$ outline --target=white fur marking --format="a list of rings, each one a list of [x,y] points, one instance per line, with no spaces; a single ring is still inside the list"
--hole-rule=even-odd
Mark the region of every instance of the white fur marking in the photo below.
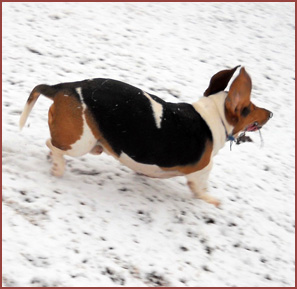
[[[81,103],[82,103],[83,108],[83,112],[86,108],[86,106],[83,100],[82,92],[81,87],[77,87],[79,88],[76,88],[76,92],[77,92],[80,98]]]
[[[139,163],[135,161],[126,154],[122,152],[119,158],[119,161],[131,169],[137,172],[145,175],[150,177],[161,178],[169,178],[184,175],[179,172],[177,171],[166,171],[162,170],[159,166],[155,165],[151,165]]]
[[[188,184],[195,197],[205,201],[218,207],[220,204],[219,200],[218,200],[214,197],[208,194],[207,195],[207,190],[208,186],[207,183],[210,171],[211,171],[212,165],[212,160],[208,165],[201,170],[188,175],[186,175],[187,181],[188,179]]]
[[[161,129],[161,125],[163,113],[163,106],[159,103],[152,99],[150,95],[148,93],[144,92],[143,93],[150,101],[156,123],[157,128]]]
[[[35,100],[33,103],[32,101],[29,105],[27,102],[24,108],[20,118],[19,125],[19,126],[21,130],[24,126],[31,111],[35,103]]]
[[[31,111],[37,100],[37,98],[34,99],[34,100],[30,102],[30,103],[29,105],[28,100],[26,103],[20,118],[19,124],[20,130],[21,128],[21,131],[24,126]]]
[[[66,153],[67,155],[76,156],[81,156],[85,154],[90,152],[94,147],[96,145],[97,141],[88,125],[85,116],[85,115],[84,111],[82,115],[83,119],[83,132],[79,140],[78,140],[73,144],[71,145],[71,149]]]
[[[46,141],[46,144],[50,150],[50,156],[52,160],[53,164],[51,170],[52,175],[57,176],[55,177],[60,177],[64,174],[66,162],[63,156],[65,152],[53,146],[51,142],[51,138]]]
[[[213,151],[212,156],[216,155],[219,150],[225,145],[226,141],[226,133],[222,121],[223,121],[226,127],[228,135],[234,129],[227,121],[225,116],[224,107],[225,99],[228,93],[224,92],[219,92],[219,93],[211,95],[207,97],[204,97],[192,104],[195,109],[202,117],[206,122],[210,129],[212,133],[213,139]]]

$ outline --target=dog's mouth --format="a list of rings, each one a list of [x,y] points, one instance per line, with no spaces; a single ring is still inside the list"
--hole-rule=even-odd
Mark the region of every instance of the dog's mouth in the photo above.
[[[246,127],[243,131],[235,140],[235,142],[237,145],[245,142],[253,142],[253,141],[250,137],[246,135],[246,132],[252,132],[259,131],[261,142],[261,147],[263,143],[262,135],[261,134],[261,130],[259,130],[263,127],[257,122],[254,122]]]
[[[261,126],[260,126],[258,122],[255,122],[251,124],[246,127],[244,131],[253,132],[261,129],[263,127]]]

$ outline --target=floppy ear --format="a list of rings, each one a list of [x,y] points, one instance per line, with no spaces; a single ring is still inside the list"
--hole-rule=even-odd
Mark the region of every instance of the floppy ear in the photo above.
[[[244,108],[248,106],[250,103],[250,98],[252,86],[252,82],[250,77],[247,72],[246,72],[244,67],[242,67],[240,71],[240,73],[235,79],[231,85],[225,103],[226,108],[231,114],[236,115],[238,116]]]
[[[214,75],[213,76],[210,81],[209,86],[205,91],[204,94],[204,96],[208,96],[224,90],[227,86],[234,73],[239,66],[240,68],[240,65],[233,68],[234,69],[227,70],[223,70],[219,72]]]

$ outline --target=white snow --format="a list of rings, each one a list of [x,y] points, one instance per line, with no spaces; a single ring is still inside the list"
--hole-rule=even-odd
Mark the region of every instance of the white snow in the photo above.
[[[287,287],[295,285],[295,16],[295,3],[40,3],[5,3],[3,7],[3,82],[2,95],[3,123],[2,166],[3,286],[51,286],[55,287],[82,286],[247,286]],[[193,198],[182,177],[164,180],[152,179],[138,175],[109,156],[86,155],[80,158],[67,158],[67,170],[63,179],[50,176],[50,164],[46,157],[48,152],[45,142],[48,137],[47,114],[51,101],[43,97],[38,100],[22,132],[18,128],[19,117],[30,92],[38,83],[53,84],[99,77],[113,78],[129,83],[169,101],[194,102],[203,95],[211,76],[220,70],[233,67],[239,64],[244,65],[253,79],[253,102],[274,112],[274,116],[262,130],[264,144],[262,148],[258,132],[249,134],[255,142],[238,146],[234,144],[231,152],[228,144],[218,153],[210,177],[210,193],[222,201],[220,209]]]

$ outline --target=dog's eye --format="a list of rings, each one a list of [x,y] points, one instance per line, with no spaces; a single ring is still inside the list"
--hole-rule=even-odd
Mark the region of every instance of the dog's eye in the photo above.
[[[245,117],[250,113],[250,108],[248,107],[246,107],[242,109],[241,114],[244,118]]]

